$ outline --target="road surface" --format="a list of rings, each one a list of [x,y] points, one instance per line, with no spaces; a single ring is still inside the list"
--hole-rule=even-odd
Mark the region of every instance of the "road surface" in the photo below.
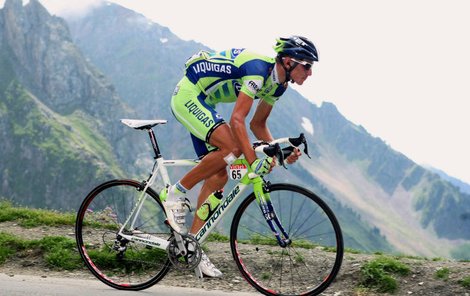
[[[256,296],[262,295],[257,293],[211,291],[193,288],[186,288],[163,286],[158,284],[148,289],[141,291],[123,291],[114,289],[109,287],[97,280],[86,280],[67,278],[61,278],[45,277],[25,275],[18,275],[10,276],[0,272],[0,296],[81,296],[85,295],[102,296],[159,296],[157,295],[167,296]]]

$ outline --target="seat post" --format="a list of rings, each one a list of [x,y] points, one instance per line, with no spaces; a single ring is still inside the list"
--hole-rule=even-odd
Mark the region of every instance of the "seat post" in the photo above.
[[[154,159],[156,159],[161,158],[161,154],[158,145],[157,140],[155,134],[152,129],[153,128],[149,128],[148,131],[148,132],[153,149],[155,154]]]

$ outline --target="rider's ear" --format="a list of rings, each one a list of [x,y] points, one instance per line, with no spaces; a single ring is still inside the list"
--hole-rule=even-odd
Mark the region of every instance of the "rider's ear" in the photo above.
[[[291,63],[290,64],[291,59],[289,57],[285,57],[282,59],[282,63],[285,65],[283,66],[290,67]]]
[[[283,62],[285,66],[288,70],[292,69],[293,65],[293,63],[290,57],[285,57],[283,60]]]

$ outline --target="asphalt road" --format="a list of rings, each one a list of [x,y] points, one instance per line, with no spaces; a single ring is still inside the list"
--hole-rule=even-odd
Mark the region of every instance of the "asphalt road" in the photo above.
[[[85,295],[102,296],[159,296],[217,296],[249,296],[262,295],[255,293],[234,292],[210,291],[201,289],[172,287],[157,285],[142,291],[123,291],[114,289],[109,287],[97,280],[86,280],[66,278],[60,278],[19,275],[11,276],[0,273],[0,296],[81,296]]]

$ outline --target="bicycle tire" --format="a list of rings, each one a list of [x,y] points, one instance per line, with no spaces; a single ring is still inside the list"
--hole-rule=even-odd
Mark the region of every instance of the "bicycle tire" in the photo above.
[[[145,289],[155,284],[164,277],[169,270],[171,264],[168,258],[166,250],[160,249],[124,239],[116,234],[128,217],[143,189],[142,183],[132,180],[112,180],[99,185],[89,193],[82,203],[77,215],[75,227],[76,239],[78,250],[88,269],[102,282],[114,288],[122,290],[140,290]],[[145,192],[146,199],[139,216],[136,220],[136,227],[132,234],[137,236],[154,235],[165,239],[170,237],[172,231],[164,224],[165,214],[157,193],[149,187]]]
[[[282,225],[293,243],[284,248],[280,247],[265,219],[255,198],[255,194],[251,193],[240,205],[235,213],[231,226],[230,239],[232,255],[239,270],[248,283],[264,295],[318,295],[332,283],[339,271],[342,263],[343,253],[343,240],[340,226],[333,212],[322,199],[312,192],[299,186],[288,184],[274,184],[269,186],[269,193],[275,210]]]

